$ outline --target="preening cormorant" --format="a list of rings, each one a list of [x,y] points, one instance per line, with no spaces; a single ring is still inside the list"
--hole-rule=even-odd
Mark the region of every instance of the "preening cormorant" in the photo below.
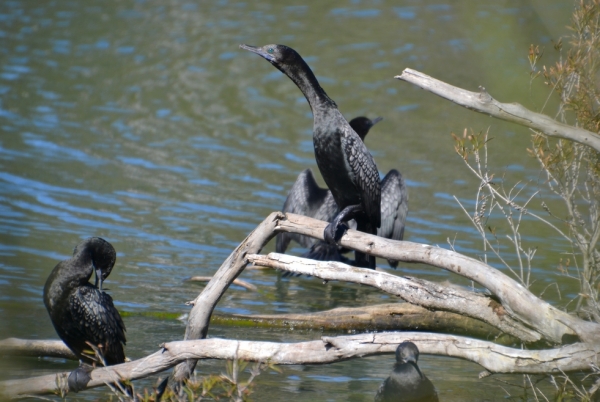
[[[69,375],[69,388],[76,391],[84,386],[89,380],[88,369],[83,364],[91,365],[95,363],[95,354],[87,342],[97,347],[101,353],[107,366],[125,362],[124,346],[126,342],[124,323],[110,296],[102,290],[102,284],[111,272],[116,260],[116,252],[112,245],[102,238],[93,237],[84,240],[75,247],[73,257],[57,264],[46,281],[43,294],[44,302],[54,327],[59,336],[80,360],[81,366]],[[88,281],[95,272],[95,285]]]
[[[313,129],[313,143],[317,165],[340,211],[326,228],[324,232],[324,237],[328,244],[334,244],[343,236],[344,223],[353,218],[357,221],[357,230],[375,235],[380,226],[381,216],[380,205],[381,193],[378,170],[372,157],[363,142],[339,111],[336,104],[322,89],[312,71],[306,63],[295,50],[284,45],[273,45],[258,47],[240,45],[241,48],[256,53],[264,58],[289,77],[300,89],[308,101],[312,111],[314,120]],[[375,268],[375,258],[355,251],[355,259],[357,265]]]
[[[306,168],[298,177],[287,197],[282,211],[311,217],[330,222],[339,211],[331,192],[318,186],[311,170]],[[381,182],[381,225],[377,232],[378,236],[395,240],[403,240],[406,216],[408,211],[408,194],[402,175],[396,170],[390,170]],[[340,250],[338,246],[329,244],[310,237],[292,233],[282,232],[277,234],[276,241],[276,252],[284,253],[292,239],[310,250],[301,256],[308,258],[325,261],[340,261],[351,264],[355,264],[340,253],[348,250]],[[372,126],[382,119],[380,117],[372,120],[361,116],[351,120],[350,125],[363,141]],[[388,260],[389,265],[396,268],[398,261]],[[349,221],[348,226],[352,228],[356,227],[355,221]]]
[[[419,353],[417,346],[411,342],[403,342],[398,347],[396,351],[396,362],[393,370],[390,375],[380,386],[375,397],[375,402],[438,402],[439,400],[434,386],[431,382],[420,370],[417,364]]]

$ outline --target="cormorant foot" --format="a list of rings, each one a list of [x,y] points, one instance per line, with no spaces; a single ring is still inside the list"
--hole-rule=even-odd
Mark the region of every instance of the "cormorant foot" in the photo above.
[[[343,236],[348,229],[347,223],[340,222],[336,224],[335,220],[328,224],[324,231],[324,238],[325,242],[331,245],[336,245],[337,243]]]
[[[90,373],[93,369],[93,367],[89,365],[85,364],[81,364],[78,368],[71,372],[68,377],[68,382],[69,390],[77,393],[78,392],[86,388],[87,384],[91,379]]]

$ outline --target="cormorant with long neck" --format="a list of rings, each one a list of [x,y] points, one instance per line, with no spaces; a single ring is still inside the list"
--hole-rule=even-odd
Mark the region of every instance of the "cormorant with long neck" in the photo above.
[[[381,384],[375,397],[375,402],[438,402],[439,400],[434,386],[431,382],[420,370],[417,364],[419,355],[419,351],[416,345],[411,342],[403,342],[398,347],[396,351],[396,362],[393,370],[388,378]]]
[[[311,170],[306,168],[299,176],[291,189],[285,202],[282,211],[311,217],[330,222],[339,211],[331,192],[318,186]],[[381,226],[377,232],[378,236],[395,240],[403,240],[405,222],[408,210],[408,194],[402,175],[396,170],[390,170],[381,182]],[[292,239],[310,250],[301,256],[308,258],[325,261],[339,261],[351,264],[355,264],[340,253],[348,251],[310,237],[286,232],[281,232],[276,235],[276,252],[284,253]],[[363,141],[371,128],[383,118],[379,118],[371,120],[361,116],[351,120],[349,124]],[[387,260],[390,266],[396,268],[399,262],[392,260]],[[355,221],[351,221],[347,224],[352,228],[356,227]]]
[[[102,290],[103,282],[111,272],[116,260],[116,251],[110,243],[100,237],[94,237],[83,240],[75,247],[73,257],[57,264],[46,281],[43,294],[44,302],[54,327],[59,336],[80,360],[80,367],[69,375],[68,383],[71,390],[77,391],[85,386],[89,380],[89,367],[85,368],[84,364],[91,365],[95,363],[94,352],[88,343],[93,345],[99,349],[106,365],[113,365],[125,362],[124,346],[126,342],[124,323],[110,296]],[[88,281],[95,272],[95,285]]]
[[[317,165],[340,211],[326,228],[323,235],[327,243],[336,244],[343,234],[344,223],[353,218],[357,221],[357,230],[376,235],[381,219],[380,203],[381,193],[378,170],[372,157],[364,144],[339,111],[336,104],[322,89],[312,71],[299,54],[292,48],[282,45],[273,44],[260,47],[240,45],[241,48],[255,53],[264,58],[289,77],[298,87],[307,99],[313,114],[313,143]],[[355,251],[355,259],[357,265],[375,268],[375,258]]]

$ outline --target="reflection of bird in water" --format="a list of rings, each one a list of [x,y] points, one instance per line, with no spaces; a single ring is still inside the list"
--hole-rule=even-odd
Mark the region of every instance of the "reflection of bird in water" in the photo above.
[[[396,362],[393,370],[390,375],[380,386],[375,397],[375,402],[438,402],[439,400],[435,388],[431,382],[420,370],[417,364],[419,353],[417,346],[411,342],[403,342],[398,347],[396,351]]]
[[[119,313],[113,304],[112,298],[102,290],[102,284],[109,275],[115,263],[116,253],[112,245],[103,239],[94,236],[82,241],[77,245],[71,258],[56,265],[47,280],[44,289],[44,303],[49,313],[52,322],[59,336],[80,360],[80,367],[71,373],[68,380],[69,388],[76,391],[83,388],[90,379],[88,372],[92,369],[83,365],[94,365],[96,355],[88,343],[97,347],[107,366],[125,362],[124,345],[126,341],[124,324]],[[95,285],[88,282],[94,272],[96,274]]]
[[[372,234],[376,234],[381,222],[380,203],[381,194],[378,172],[374,160],[364,144],[339,111],[336,104],[320,86],[311,69],[296,51],[284,45],[268,45],[261,47],[240,45],[240,47],[260,55],[289,77],[302,91],[309,103],[314,116],[313,135],[313,143],[317,165],[340,211],[328,225],[323,233],[328,244],[335,244],[341,237],[345,228],[344,222],[354,218],[357,223],[357,230]],[[375,268],[375,257],[359,252],[354,252],[357,265]]]
[[[331,192],[318,186],[311,170],[306,168],[298,177],[290,191],[283,207],[283,212],[302,215],[329,222],[333,219],[339,211]],[[395,240],[403,240],[405,222],[408,210],[408,194],[402,175],[396,170],[390,170],[381,182],[381,226],[377,232],[378,236]],[[283,232],[276,235],[276,252],[284,253],[292,239],[309,249],[302,257],[325,261],[340,261],[348,263],[352,263],[340,253],[348,250],[340,250],[337,245],[333,245],[305,236],[292,233]],[[363,141],[372,126],[379,122],[381,118],[371,120],[365,117],[357,117],[350,121],[351,126]],[[389,260],[390,267],[397,267],[398,261]],[[355,222],[351,221],[347,224],[353,228],[357,227]]]

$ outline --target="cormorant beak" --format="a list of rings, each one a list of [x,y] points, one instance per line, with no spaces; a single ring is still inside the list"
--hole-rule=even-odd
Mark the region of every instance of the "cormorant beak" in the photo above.
[[[422,380],[423,378],[424,377],[417,364],[416,361],[414,361],[411,359],[410,363],[413,364],[414,368],[416,369],[418,373]]]
[[[94,263],[93,266],[96,274],[95,281],[95,287],[96,287],[100,290],[102,290],[103,281],[102,276],[102,270],[97,268],[96,267]]]
[[[275,60],[274,56],[266,52],[261,48],[243,44],[238,45],[242,49],[250,51],[259,55],[264,58],[270,62],[274,62]]]
[[[373,126],[380,121],[384,119],[382,117],[378,117],[371,120],[371,127]]]

